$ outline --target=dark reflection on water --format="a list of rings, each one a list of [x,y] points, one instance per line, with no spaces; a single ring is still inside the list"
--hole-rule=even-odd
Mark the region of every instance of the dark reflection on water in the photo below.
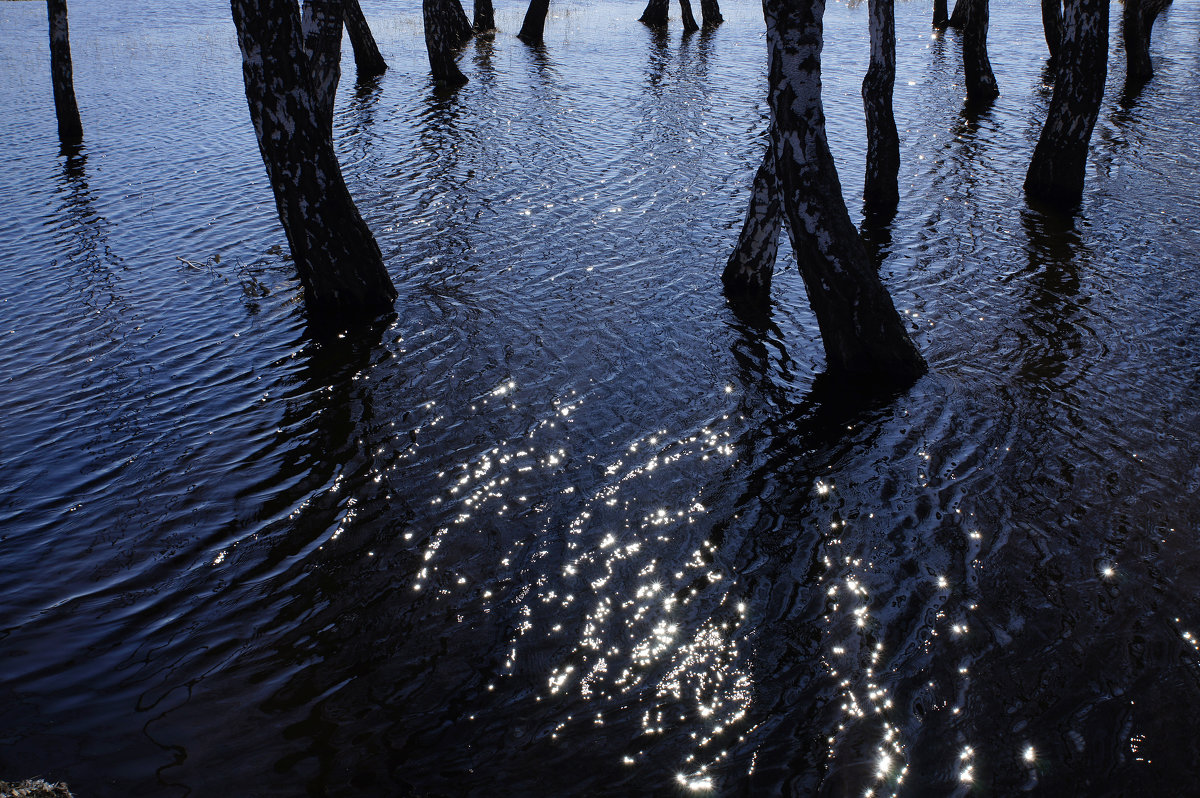
[[[343,169],[400,290],[396,315],[364,338],[311,339],[245,110],[239,56],[226,9],[194,5],[170,14],[80,0],[72,6],[77,87],[87,148],[60,154],[44,84],[44,22],[27,3],[1,3],[2,185],[9,200],[0,241],[0,778],[65,778],[80,795],[832,794],[1190,794],[1200,758],[1189,720],[1200,707],[1200,620],[1196,615],[1200,472],[1200,311],[1195,302],[1200,229],[1194,124],[1196,10],[1178,4],[1155,26],[1155,79],[1122,96],[1123,58],[1116,47],[1081,208],[1069,219],[1026,203],[1020,186],[1051,91],[1036,8],[996,1],[988,37],[1002,96],[982,113],[966,113],[957,35],[931,36],[926,6],[899,5],[896,110],[902,141],[901,204],[894,214],[855,219],[933,371],[906,394],[866,400],[823,380],[820,342],[785,241],[769,308],[728,306],[718,276],[737,235],[767,122],[760,11],[731,6],[720,29],[687,37],[638,25],[639,4],[568,5],[549,19],[545,48],[528,48],[513,37],[518,11],[462,52],[468,85],[448,92],[428,82],[418,7],[371,3],[365,10],[391,68],[376,80],[356,83],[348,61],[334,124]],[[861,194],[864,149],[860,84],[867,57],[865,6],[829,6],[823,87],[831,141],[851,208]]]

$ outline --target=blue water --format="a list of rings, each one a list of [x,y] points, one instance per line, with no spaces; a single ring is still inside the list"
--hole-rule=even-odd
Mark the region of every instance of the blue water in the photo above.
[[[980,117],[965,116],[958,34],[932,37],[927,4],[899,3],[896,114],[902,136],[901,205],[892,225],[871,235],[883,256],[882,274],[932,371],[904,395],[855,407],[813,390],[824,361],[816,327],[786,245],[768,319],[745,320],[725,304],[718,277],[739,230],[766,123],[763,30],[757,5],[725,5],[726,23],[709,35],[656,37],[636,22],[641,3],[554,4],[540,52],[515,40],[523,8],[498,9],[499,34],[464,49],[465,88],[449,94],[430,84],[416,5],[363,1],[389,70],[379,81],[358,84],[347,56],[335,114],[335,140],[350,189],[378,240],[399,293],[395,318],[374,339],[318,343],[307,336],[299,289],[250,124],[227,4],[72,1],[70,12],[76,88],[86,137],[81,153],[59,153],[49,82],[44,4],[0,2],[0,502],[0,779],[65,779],[79,796],[811,794],[1174,795],[1193,792],[1200,767],[1192,720],[1200,709],[1200,442],[1200,152],[1193,111],[1200,86],[1200,8],[1177,2],[1154,28],[1155,78],[1135,97],[1122,99],[1123,54],[1114,29],[1109,79],[1079,213],[1063,220],[1027,207],[1020,185],[1050,97],[1037,4],[993,1],[989,45],[1002,96]],[[865,147],[859,86],[867,58],[865,5],[828,7],[823,84],[830,135],[852,216],[858,221]]]

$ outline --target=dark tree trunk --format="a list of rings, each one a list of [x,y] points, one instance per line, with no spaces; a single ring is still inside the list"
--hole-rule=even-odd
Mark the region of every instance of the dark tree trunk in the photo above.
[[[988,0],[959,0],[967,3],[966,12],[963,28],[963,60],[967,91],[967,102],[972,105],[985,105],[992,102],[1000,93],[989,60],[987,50],[987,36],[989,21]]]
[[[651,27],[666,27],[668,22],[669,0],[648,0],[648,3],[639,21]]]
[[[775,130],[775,164],[792,243],[812,308],[820,328],[829,373],[876,388],[910,385],[926,368],[877,273],[847,211],[826,135],[820,85],[820,62],[824,0],[763,0],[769,55],[770,106]]]
[[[354,53],[356,68],[359,77],[373,77],[383,74],[387,69],[387,65],[380,52],[374,37],[361,9],[359,0],[343,0],[344,20]]]
[[[1103,96],[1107,64],[1109,17],[1109,0],[1064,0],[1064,32],[1048,116],[1035,149],[1024,185],[1026,194],[1069,209],[1079,203],[1082,195],[1088,147]]]
[[[935,29],[942,30],[949,26],[949,17],[947,11],[948,5],[946,0],[934,0],[932,25]]]
[[[1131,83],[1143,83],[1153,76],[1153,68],[1149,51],[1151,32],[1155,19],[1169,5],[1171,0],[1125,0],[1122,18],[1122,36],[1127,59],[1127,80]]]
[[[956,0],[953,10],[948,20],[946,27],[954,29],[961,30],[965,24],[967,9],[970,0]]]
[[[302,18],[305,55],[308,61],[313,97],[320,121],[332,137],[332,120],[336,91],[340,78],[341,47],[343,10],[341,0],[304,0]]]
[[[517,37],[528,45],[539,46],[544,43],[544,27],[546,18],[548,14],[549,0],[531,0],[521,29]]]
[[[867,156],[864,187],[864,201],[869,209],[877,211],[894,209],[899,202],[898,175],[900,166],[899,139],[893,111],[893,94],[896,65],[896,43],[893,0],[868,0],[868,10],[871,50],[869,66],[861,88],[864,105],[867,135]]]
[[[679,0],[680,5],[683,29],[685,33],[697,31],[701,28],[696,21],[693,12],[690,0]]]
[[[53,92],[60,142],[65,145],[75,145],[82,142],[83,132],[73,85],[73,70],[69,40],[67,0],[47,0]]]
[[[700,0],[703,23],[704,27],[714,27],[718,26],[724,21],[719,6],[719,0]]]
[[[294,0],[231,0],[231,8],[243,58],[243,70],[249,109],[282,222],[301,281],[311,321],[317,326],[356,325],[391,310],[396,293],[383,263],[378,245],[358,212],[344,182],[327,127],[321,124],[314,97],[309,65],[304,54],[301,19]]]
[[[750,203],[736,247],[728,260],[722,277],[727,293],[762,298],[769,293],[776,259],[781,228],[783,224],[782,195],[776,176],[774,135],[770,134],[763,160],[754,178]]]
[[[1041,10],[1044,32],[1052,64],[1057,57],[1060,49],[1063,32],[1062,7],[1062,0],[1041,0]]]
[[[480,33],[493,30],[496,28],[494,16],[494,12],[492,0],[475,0],[473,10],[473,28],[476,33]]]
[[[452,5],[458,5],[456,0],[422,0],[425,41],[432,74],[435,81],[453,86],[461,86],[469,81],[458,68],[455,58],[455,51],[461,43]]]
[[[460,0],[441,0],[446,8],[446,13],[450,21],[450,25],[454,36],[454,46],[459,47],[466,43],[475,34],[471,23],[462,7]]]

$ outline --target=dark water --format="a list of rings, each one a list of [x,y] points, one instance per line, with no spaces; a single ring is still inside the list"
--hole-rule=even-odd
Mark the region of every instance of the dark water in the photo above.
[[[765,122],[762,22],[756,4],[725,5],[726,24],[709,36],[657,38],[635,23],[641,3],[555,6],[543,52],[515,41],[521,8],[501,8],[499,36],[466,48],[467,88],[447,96],[428,84],[417,11],[409,4],[363,3],[392,69],[377,83],[357,85],[349,59],[337,102],[337,142],[350,187],[378,238],[399,291],[396,318],[368,342],[312,343],[243,100],[238,52],[226,4],[72,1],[72,34],[86,148],[67,158],[56,146],[42,3],[0,3],[0,376],[0,778],[65,778],[80,796],[677,794],[982,795],[1187,795],[1200,779],[1200,577],[1199,180],[1200,8],[1178,1],[1154,30],[1155,79],[1138,95],[1123,98],[1119,38],[1079,215],[1063,220],[1028,208],[1020,186],[1049,96],[1036,3],[993,1],[990,48],[1003,95],[981,118],[964,117],[957,37],[930,38],[927,4],[900,4],[897,112],[903,137],[902,204],[893,224],[874,232],[886,281],[933,369],[908,394],[861,407],[813,388],[823,355],[789,252],[768,319],[740,319],[723,302],[718,275],[739,228]],[[865,67],[865,7],[829,7],[824,84],[831,139],[853,211],[865,157],[858,84]]]

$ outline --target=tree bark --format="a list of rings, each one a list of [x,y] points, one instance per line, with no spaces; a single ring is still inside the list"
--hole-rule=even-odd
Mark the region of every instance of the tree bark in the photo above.
[[[689,33],[699,30],[700,26],[696,21],[693,12],[690,0],[679,0],[683,29],[684,33]]]
[[[848,214],[827,139],[821,98],[820,61],[824,0],[763,0],[769,55],[770,106],[776,133],[774,144],[775,164],[792,243],[812,308],[820,328],[829,374],[876,388],[907,386],[927,369],[913,344]]]
[[[893,0],[868,0],[868,10],[871,50],[869,66],[863,81],[861,91],[864,105],[867,136],[867,155],[864,188],[864,201],[869,209],[877,211],[894,209],[899,203],[898,176],[900,166],[899,139],[893,111],[893,95],[896,65],[896,42]]]
[[[302,24],[295,0],[231,0],[231,9],[243,58],[243,71],[249,109],[281,219],[300,278],[311,322],[319,327],[360,324],[390,310],[397,293],[386,271],[378,245],[358,212],[344,182],[327,127],[321,123],[303,43]]]
[[[1125,0],[1122,17],[1122,36],[1127,59],[1127,80],[1131,83],[1143,83],[1153,76],[1153,67],[1150,57],[1149,48],[1152,27],[1159,13],[1170,5],[1171,0]]]
[[[354,53],[356,68],[359,77],[371,77],[382,75],[387,69],[387,64],[380,52],[374,37],[361,9],[359,0],[343,0],[344,20]]]
[[[666,27],[668,22],[669,0],[648,0],[648,3],[639,21],[651,27]]]
[[[455,51],[461,42],[452,5],[457,5],[457,0],[422,0],[425,41],[432,74],[435,81],[452,86],[461,86],[469,81],[458,68],[455,58]]]
[[[1063,32],[1062,7],[1062,0],[1041,0],[1041,10],[1045,37],[1049,51],[1051,64],[1057,57],[1060,49]]]
[[[473,28],[476,33],[480,33],[493,30],[496,28],[493,5],[492,0],[475,0],[473,10]]]
[[[985,105],[992,102],[1000,93],[991,67],[987,52],[987,34],[989,22],[988,0],[959,0],[967,3],[963,31],[963,60],[967,91],[967,102],[972,105]]]
[[[304,54],[308,61],[313,97],[319,120],[332,137],[332,119],[337,86],[340,79],[341,46],[343,10],[341,0],[303,0],[302,25],[304,41]]]
[[[67,0],[47,0],[53,94],[60,142],[65,145],[76,145],[82,142],[83,132],[73,85],[73,70],[69,40]]]
[[[1027,195],[1067,208],[1077,205],[1082,195],[1088,147],[1103,96],[1107,62],[1109,15],[1109,0],[1064,0],[1064,32],[1047,119],[1034,152],[1024,185]]]
[[[454,38],[454,46],[459,47],[466,43],[475,34],[471,23],[462,7],[460,0],[442,0]]]
[[[768,137],[767,148],[762,162],[754,178],[750,202],[738,241],[726,264],[722,277],[727,293],[762,298],[769,293],[778,250],[779,236],[784,221],[781,200],[782,195],[776,172],[774,135],[773,130]]]
[[[546,18],[548,14],[549,0],[531,0],[521,29],[517,37],[528,45],[539,46],[544,45],[544,27]]]
[[[718,26],[724,21],[719,6],[719,0],[700,0],[704,28],[710,28]]]
[[[934,0],[933,11],[932,25],[935,29],[942,30],[949,26],[949,17],[947,11],[948,5],[946,0]]]
[[[954,29],[961,30],[965,24],[967,9],[970,0],[956,0],[953,10],[948,20],[946,27]]]

